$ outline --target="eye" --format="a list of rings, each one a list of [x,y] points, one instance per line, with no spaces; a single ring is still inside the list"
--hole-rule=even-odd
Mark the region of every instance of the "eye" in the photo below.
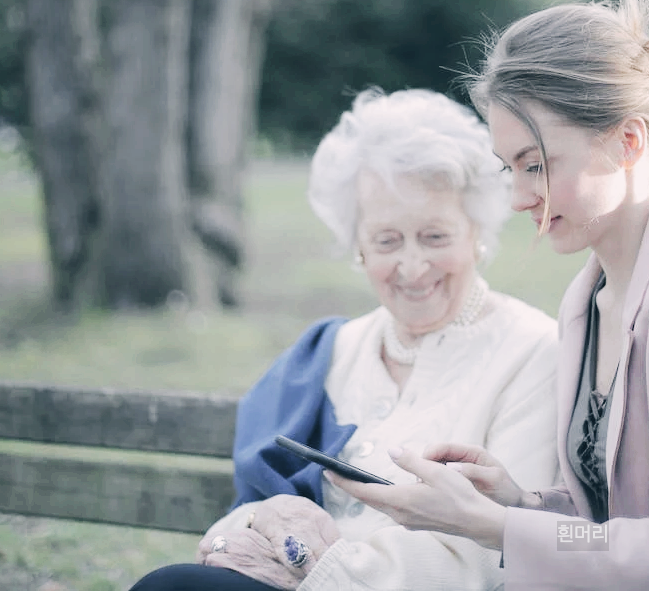
[[[531,163],[526,166],[525,171],[525,172],[530,173],[538,174],[539,173],[543,170],[542,164],[540,163]]]
[[[381,232],[373,237],[372,242],[377,248],[380,252],[387,252],[392,250],[396,248],[400,245],[402,239],[400,235],[396,233],[392,232]]]
[[[396,244],[399,240],[395,237],[383,237],[375,240],[375,243],[380,246],[390,246]]]
[[[421,235],[421,239],[424,243],[433,247],[440,247],[448,245],[451,241],[451,235],[445,232],[437,231],[432,232],[427,232]]]
[[[436,240],[440,240],[444,239],[448,237],[448,235],[443,233],[439,233],[435,232],[437,233],[428,233],[424,235],[424,239],[427,240],[435,241]]]
[[[501,172],[512,172],[512,168],[509,165],[503,164],[503,166],[500,171]]]

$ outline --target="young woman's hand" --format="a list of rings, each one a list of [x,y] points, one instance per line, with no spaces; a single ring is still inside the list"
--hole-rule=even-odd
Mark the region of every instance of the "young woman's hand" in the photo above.
[[[500,462],[492,456],[482,447],[449,443],[436,445],[427,447],[422,455],[426,459],[445,464],[457,471],[471,481],[477,490],[492,500],[506,507],[538,508],[541,502],[539,497],[520,488]]]
[[[475,488],[472,482],[457,470],[438,462],[426,459],[408,450],[396,450],[390,455],[399,466],[417,476],[421,482],[407,485],[393,485],[365,484],[345,479],[330,472],[326,473],[327,479],[363,502],[387,514],[408,529],[432,530],[470,538],[488,548],[502,549],[505,508],[484,495]]]

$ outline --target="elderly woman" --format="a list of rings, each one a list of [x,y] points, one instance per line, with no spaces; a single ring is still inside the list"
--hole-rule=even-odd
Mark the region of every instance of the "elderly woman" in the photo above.
[[[470,110],[437,93],[419,90],[400,91],[388,96],[376,90],[363,92],[319,146],[311,168],[309,198],[314,210],[364,269],[381,305],[364,316],[348,321],[332,317],[312,325],[240,402],[235,449],[236,508],[210,528],[199,545],[199,564],[170,566],[151,573],[132,589],[163,589],[221,590],[226,589],[374,590],[489,589],[500,586],[499,554],[470,541],[434,532],[410,531],[326,482],[321,467],[293,456],[274,444],[275,435],[283,434],[397,483],[413,482],[413,476],[394,465],[386,450],[402,445],[420,451],[432,441],[482,445],[500,458],[510,473],[524,486],[536,488],[553,484],[556,473],[554,377],[557,326],[547,315],[511,297],[491,291],[477,269],[495,250],[498,232],[509,213],[507,178],[492,150],[487,130]]]

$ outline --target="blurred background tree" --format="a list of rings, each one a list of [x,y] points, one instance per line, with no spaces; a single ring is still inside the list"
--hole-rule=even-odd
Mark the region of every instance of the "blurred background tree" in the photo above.
[[[215,255],[208,260],[207,275],[216,275],[218,300],[225,306],[238,305],[236,270],[240,268],[244,247],[243,240],[244,232],[242,186],[242,176],[249,142],[256,132],[258,90],[265,47],[265,33],[269,16],[270,3],[262,1],[192,0],[189,64],[189,83],[186,157],[188,186],[191,206],[192,227],[204,246]]]
[[[24,0],[0,0],[0,122],[11,125],[19,130],[26,136],[28,132],[26,128],[28,120],[25,83],[24,76],[26,45],[24,4]]]
[[[354,93],[376,84],[389,92],[409,87],[431,88],[468,103],[460,85],[453,83],[459,71],[466,72],[467,65],[475,66],[481,56],[479,39],[492,27],[499,28],[542,5],[544,0],[351,0],[284,0],[277,3],[268,31],[267,54],[262,76],[260,103],[260,133],[281,149],[310,152],[324,133],[336,123],[342,111],[348,109]]]
[[[170,292],[179,291],[196,300],[206,263],[216,260],[218,298],[226,306],[237,304],[233,272],[242,260],[241,184],[244,150],[255,111],[264,34],[271,4],[266,0],[1,0],[0,116],[22,132],[42,181],[54,300],[62,309],[73,310],[87,307],[128,308],[163,304]]]

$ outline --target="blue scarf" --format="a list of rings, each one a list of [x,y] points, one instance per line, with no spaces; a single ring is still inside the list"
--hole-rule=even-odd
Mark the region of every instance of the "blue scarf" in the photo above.
[[[231,509],[248,502],[262,500],[278,494],[289,494],[307,497],[321,506],[323,501],[321,478],[322,466],[307,461],[276,445],[274,439],[276,435],[281,434],[334,456],[338,454],[356,429],[356,425],[339,425],[336,421],[333,406],[324,388],[324,384],[330,368],[334,342],[338,329],[347,320],[338,317],[320,320],[308,328],[294,345],[281,354],[268,371],[241,400],[238,407],[234,450],[236,499]]]

